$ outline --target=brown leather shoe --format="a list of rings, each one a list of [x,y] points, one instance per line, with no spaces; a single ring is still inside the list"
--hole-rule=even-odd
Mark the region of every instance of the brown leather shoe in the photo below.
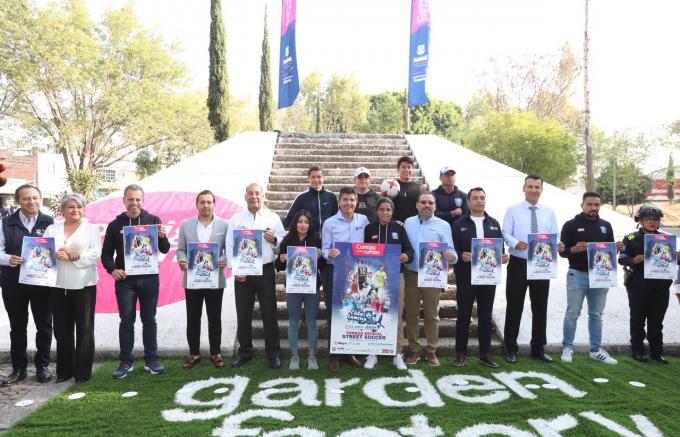
[[[344,359],[347,363],[354,367],[363,367],[362,363],[353,355],[346,355]]]
[[[425,357],[425,359],[430,366],[436,367],[440,365],[440,363],[438,359],[434,353],[427,353]]]
[[[340,370],[340,365],[339,360],[335,359],[333,359],[329,361],[329,369],[331,373],[338,373]]]
[[[420,359],[420,354],[415,352],[410,352],[406,357],[405,361],[404,359],[405,364],[410,365],[415,365]]]
[[[223,357],[219,353],[211,356],[211,360],[216,368],[220,369],[224,368],[225,365]]]
[[[184,369],[190,369],[196,366],[196,365],[200,360],[200,356],[198,356],[188,355],[185,361],[182,365],[183,370]]]
[[[462,367],[465,365],[466,361],[466,357],[465,353],[461,352],[457,352],[455,358],[453,362],[453,367]]]

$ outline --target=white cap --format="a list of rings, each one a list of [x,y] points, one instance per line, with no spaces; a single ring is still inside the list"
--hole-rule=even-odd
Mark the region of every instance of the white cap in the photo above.
[[[370,170],[365,167],[358,167],[354,172],[354,177],[357,177],[362,174],[367,174],[370,178],[371,176]]]

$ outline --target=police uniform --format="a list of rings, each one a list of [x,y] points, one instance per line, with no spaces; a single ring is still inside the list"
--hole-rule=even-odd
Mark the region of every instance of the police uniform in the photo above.
[[[643,342],[646,336],[650,349],[650,354],[653,359],[663,356],[663,321],[669,302],[669,289],[673,280],[649,279],[644,279],[644,263],[633,264],[633,259],[638,255],[644,255],[644,233],[641,229],[635,232],[627,234],[623,239],[624,247],[618,258],[619,264],[630,268],[630,275],[625,282],[629,298],[631,347],[633,356],[638,355],[644,355],[644,347]],[[647,332],[645,332],[645,321],[647,325]]]

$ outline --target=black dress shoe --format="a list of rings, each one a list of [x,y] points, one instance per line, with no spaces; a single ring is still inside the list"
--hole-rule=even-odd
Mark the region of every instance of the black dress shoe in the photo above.
[[[0,384],[4,387],[6,387],[26,379],[27,375],[26,369],[25,368],[21,370],[15,370],[5,378],[4,378]]]
[[[510,364],[517,364],[518,360],[517,358],[517,354],[513,352],[507,352],[505,356],[505,361],[509,363]]]
[[[465,353],[459,352],[457,352],[456,356],[454,359],[453,364],[452,362],[453,367],[462,367],[464,366],[466,361],[466,357]]]
[[[231,367],[234,368],[240,368],[252,359],[252,356],[238,356],[237,358],[232,361]]]
[[[490,368],[499,368],[500,366],[499,364],[492,360],[491,356],[486,354],[482,355],[480,355],[479,360],[480,363]]]
[[[632,356],[633,359],[640,362],[648,362],[648,358],[645,354],[640,352],[641,353],[633,353]]]
[[[651,359],[661,364],[669,364],[668,360],[661,354],[659,354],[657,355],[655,354],[650,356]]]
[[[532,352],[531,357],[541,361],[544,363],[549,364],[554,363],[554,360],[548,355],[543,352]]]
[[[60,377],[56,377],[58,378],[54,381],[57,383],[61,383],[66,381],[72,378],[72,376],[62,376]]]
[[[282,367],[282,363],[278,355],[274,355],[274,356],[269,357],[270,367],[273,369],[279,369]]]
[[[37,367],[36,370],[36,376],[37,380],[41,383],[45,383],[51,380],[52,376],[51,372],[49,371],[48,367],[44,366],[46,367]]]

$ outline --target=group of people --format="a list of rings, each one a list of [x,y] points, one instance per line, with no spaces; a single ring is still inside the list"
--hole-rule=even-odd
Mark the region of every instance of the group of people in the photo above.
[[[554,361],[545,351],[549,280],[527,279],[527,235],[535,233],[560,233],[554,212],[539,201],[544,183],[538,175],[527,175],[523,187],[525,200],[508,208],[502,223],[487,214],[485,189],[476,186],[466,193],[456,186],[456,171],[446,166],[439,171],[441,184],[434,192],[412,179],[413,160],[406,155],[397,161],[399,192],[395,198],[383,197],[370,188],[371,171],[363,166],[354,171],[353,186],[342,187],[337,195],[325,189],[322,169],[315,166],[308,170],[309,189],[297,196],[284,220],[263,206],[265,190],[254,182],[245,188],[246,209],[225,220],[215,215],[215,195],[207,189],[196,195],[197,215],[180,223],[176,256],[179,268],[185,272],[186,334],[190,352],[181,367],[191,369],[200,361],[200,330],[204,303],[208,321],[210,360],[217,369],[226,366],[221,353],[221,317],[226,268],[232,268],[233,230],[262,230],[262,275],[234,276],[238,350],[230,366],[238,369],[253,358],[252,322],[256,295],[264,330],[265,350],[271,369],[281,368],[275,273],[286,268],[288,246],[307,246],[319,248],[317,292],[313,294],[287,293],[288,332],[291,354],[289,369],[299,369],[298,335],[303,307],[308,338],[307,369],[318,369],[317,351],[318,329],[316,323],[323,286],[326,309],[331,308],[335,259],[341,254],[335,243],[378,243],[399,245],[401,266],[396,355],[392,357],[393,365],[402,370],[424,358],[431,367],[440,365],[437,352],[440,289],[418,286],[418,249],[420,242],[445,242],[448,248],[441,254],[455,270],[457,310],[454,367],[465,366],[468,355],[468,340],[473,307],[477,303],[480,363],[494,369],[500,366],[491,356],[492,314],[496,286],[471,284],[472,238],[503,238],[509,249],[500,259],[507,265],[506,295],[507,305],[503,334],[506,362],[517,363],[519,329],[527,288],[532,308],[531,356],[548,364]],[[40,212],[42,200],[39,188],[26,184],[17,189],[14,197],[19,209],[3,220],[0,235],[0,287],[10,322],[12,372],[1,381],[3,387],[26,379],[28,305],[36,326],[36,377],[42,383],[52,379],[48,368],[53,330],[57,343],[57,383],[73,378],[78,383],[90,378],[94,354],[94,321],[98,258],[114,280],[119,313],[120,364],[111,376],[119,380],[133,370],[134,327],[137,303],[143,327],[144,368],[154,375],[166,372],[157,355],[156,314],[160,283],[158,274],[126,275],[123,236],[124,226],[157,225],[159,251],[166,254],[171,246],[160,218],[144,209],[144,191],[138,184],[125,187],[123,199],[125,210],[108,225],[102,245],[97,227],[85,220],[85,199],[77,194],[65,195],[61,202],[62,223]],[[574,336],[583,301],[587,300],[591,359],[615,365],[616,361],[602,347],[602,318],[608,289],[589,287],[586,248],[588,242],[614,242],[611,225],[598,216],[601,203],[599,193],[585,192],[578,216],[563,225],[557,252],[570,261],[567,276],[567,306],[563,324],[563,362],[572,362]],[[639,361],[648,361],[643,342],[648,339],[651,359],[667,364],[663,349],[662,324],[668,304],[670,280],[646,279],[642,271],[644,234],[658,233],[662,211],[647,204],[635,215],[640,227],[616,244],[620,262],[627,270],[632,357]],[[56,288],[18,283],[23,236],[54,236],[58,269]],[[219,279],[217,289],[187,289],[188,243],[217,243]],[[329,370],[338,373],[341,361],[359,367],[374,368],[378,357],[370,354],[363,363],[353,355],[329,354]],[[423,353],[419,338],[421,305],[426,343]],[[328,332],[331,328],[331,310],[326,311]],[[358,270],[356,281],[367,281]]]

